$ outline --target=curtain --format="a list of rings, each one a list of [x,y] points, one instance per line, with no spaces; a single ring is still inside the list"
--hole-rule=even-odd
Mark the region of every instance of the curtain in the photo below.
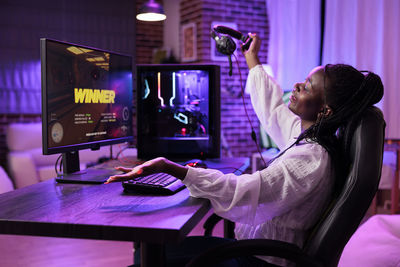
[[[320,0],[266,0],[270,29],[270,33],[268,57],[268,62],[271,66],[276,79],[280,84],[284,90],[292,90],[294,83],[302,81],[306,78],[309,72],[315,67],[319,65],[320,49],[321,14],[320,9],[321,5]]]
[[[0,114],[41,114],[41,75],[39,38],[49,38],[118,52],[135,56],[135,12],[136,8],[135,1],[129,0],[117,0],[113,1],[103,0],[89,0],[85,1],[73,0],[54,1],[50,0],[39,0],[35,1],[5,1],[0,7],[0,30],[1,34],[0,43]]]
[[[40,114],[41,110],[41,75],[40,60],[35,61],[18,62],[7,64],[0,64],[0,99],[2,104],[0,106],[0,113]]]
[[[400,138],[400,121],[398,118],[399,108],[400,92],[397,87],[400,83],[400,77],[399,73],[400,67],[400,1],[396,0],[326,0],[326,9],[325,30],[323,52],[323,63],[345,63],[353,66],[360,70],[366,70],[373,71],[381,77],[385,88],[384,100],[377,105],[383,110],[387,125],[386,130],[386,137],[393,138]]]

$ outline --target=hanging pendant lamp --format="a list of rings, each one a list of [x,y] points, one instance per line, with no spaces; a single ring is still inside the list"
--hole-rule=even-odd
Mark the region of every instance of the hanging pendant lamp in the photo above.
[[[163,9],[162,5],[161,5],[153,0],[149,0],[144,4],[140,7],[138,14],[136,18],[141,21],[162,21],[166,19],[166,16]]]

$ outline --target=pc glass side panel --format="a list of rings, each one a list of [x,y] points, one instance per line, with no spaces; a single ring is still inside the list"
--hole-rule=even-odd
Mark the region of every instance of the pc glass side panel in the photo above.
[[[137,65],[137,118],[138,132],[137,137],[138,157],[144,159],[160,156],[164,156],[173,159],[200,158],[216,158],[220,156],[220,68],[216,65],[208,65],[181,64],[177,65]]]
[[[41,39],[42,94],[43,149],[43,154],[61,153],[89,148],[96,149],[101,146],[133,140],[132,119],[132,100],[133,96],[132,79],[132,60],[130,56],[93,48],[47,39]]]

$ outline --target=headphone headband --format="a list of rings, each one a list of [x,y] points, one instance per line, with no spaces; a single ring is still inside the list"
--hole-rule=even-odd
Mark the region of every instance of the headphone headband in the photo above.
[[[244,35],[240,32],[231,28],[225,26],[219,25],[217,25],[213,27],[214,31],[232,36],[234,38],[243,41],[241,42],[245,42],[246,36]]]

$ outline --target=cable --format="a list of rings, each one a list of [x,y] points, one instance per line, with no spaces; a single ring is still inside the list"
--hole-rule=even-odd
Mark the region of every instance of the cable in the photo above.
[[[55,163],[55,171],[58,177],[59,176],[61,175],[61,173],[62,160],[60,161],[60,158],[62,158],[62,154],[60,154]],[[59,160],[60,162],[60,171],[57,170],[57,167]]]
[[[144,161],[135,160],[137,161],[128,159],[127,158],[124,154],[123,151],[131,147],[127,146],[126,146],[122,148],[120,144],[118,144],[119,151],[117,152],[116,157],[115,159],[122,164],[132,165],[136,166],[142,164],[143,162]],[[120,157],[121,156],[123,157]]]
[[[263,163],[265,169],[267,166],[262,154],[261,149],[257,141],[257,137],[253,127],[252,124],[252,123],[248,114],[247,108],[245,103],[244,94],[243,82],[240,69],[238,60],[235,54],[233,54],[234,57],[237,64],[239,74],[241,90],[241,94],[244,108],[246,116],[249,122],[251,129],[251,137],[254,142],[255,142],[258,152]]]

